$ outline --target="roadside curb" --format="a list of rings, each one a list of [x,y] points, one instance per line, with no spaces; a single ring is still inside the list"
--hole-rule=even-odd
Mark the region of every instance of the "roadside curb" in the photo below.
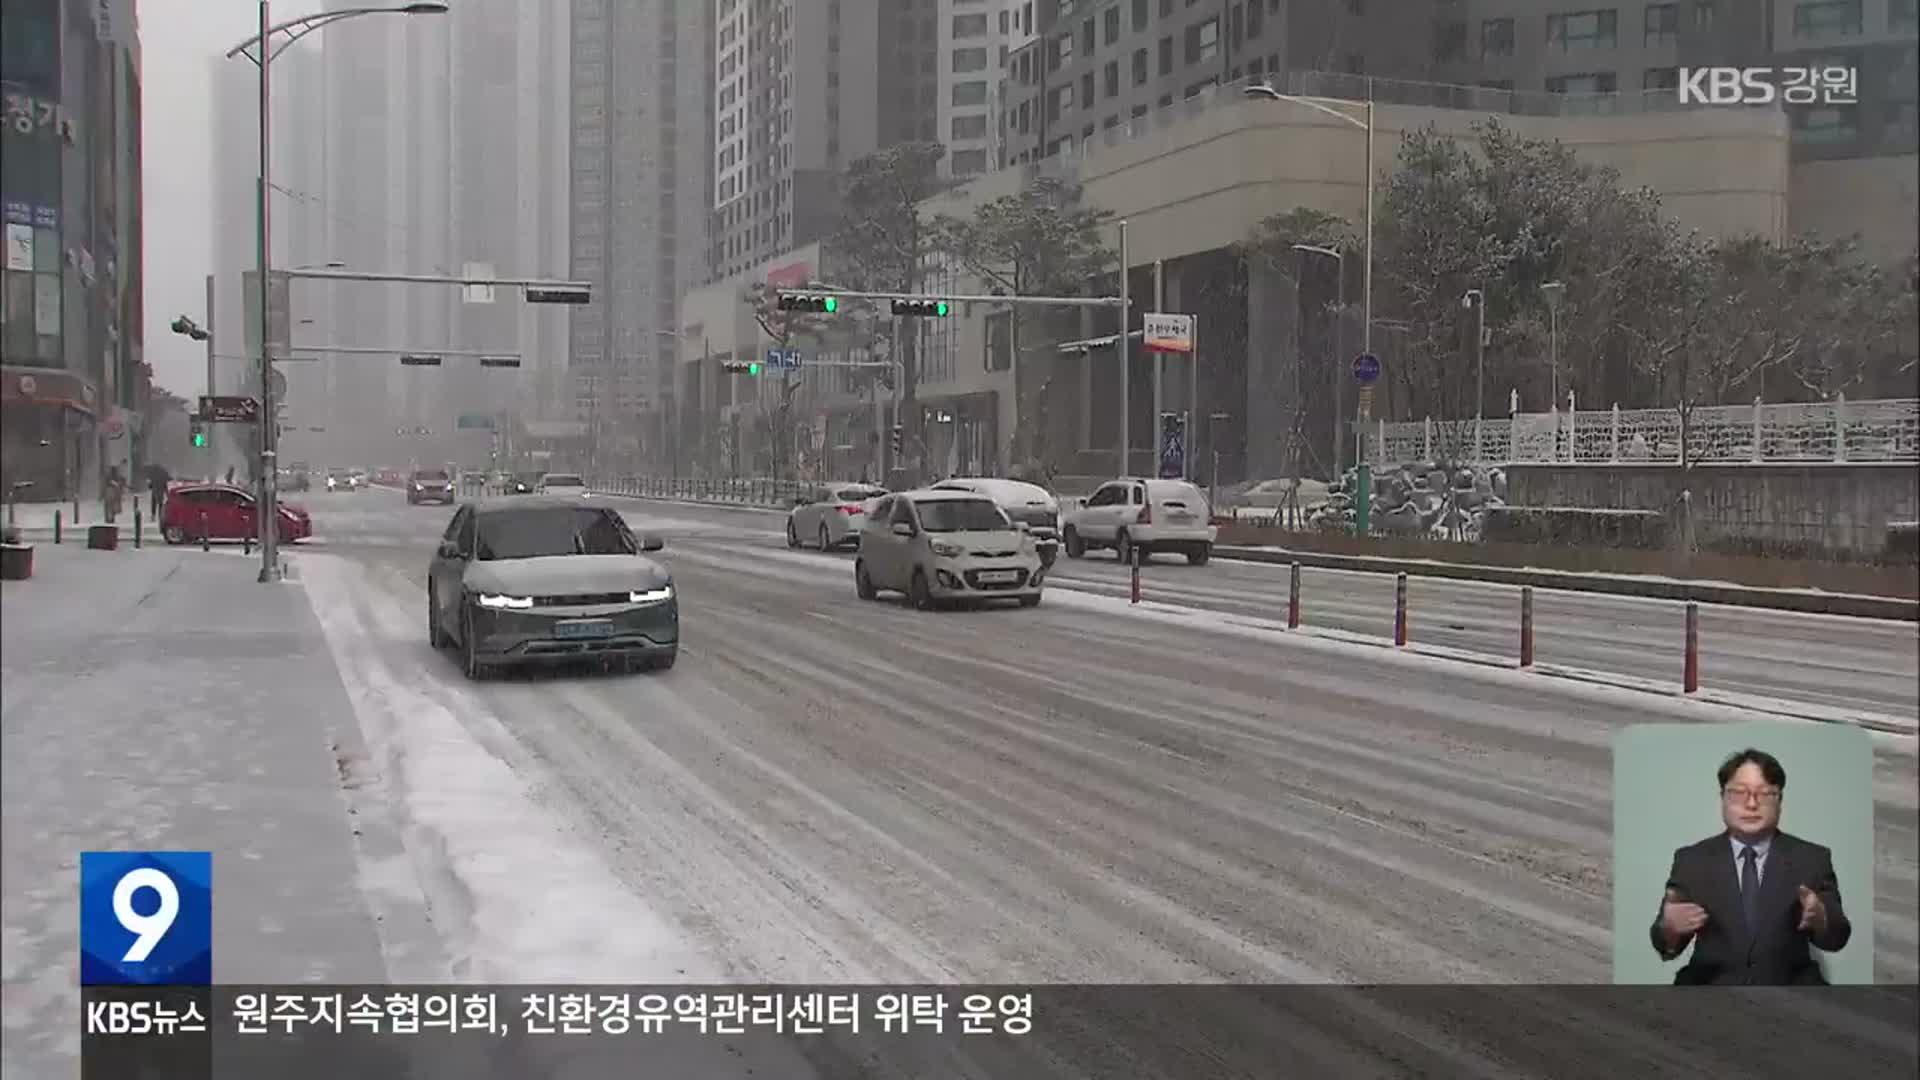
[[[1431,577],[1586,592],[1911,622],[1920,622],[1920,601],[1891,597],[1745,586],[1728,583],[1620,575],[1580,574],[1561,571],[1332,554],[1237,546],[1215,546],[1214,557],[1249,562],[1284,565],[1297,562],[1303,567]]]
[[[1214,558],[1281,566],[1298,562],[1302,567],[1384,574],[1405,573],[1409,575],[1583,592],[1910,622],[1920,622],[1920,601],[1881,596],[1735,585],[1728,583],[1624,575],[1582,574],[1562,571],[1321,553],[1232,545],[1215,545]],[[781,513],[780,507],[757,504],[678,499],[612,492],[595,492],[606,496],[645,502],[747,512]]]

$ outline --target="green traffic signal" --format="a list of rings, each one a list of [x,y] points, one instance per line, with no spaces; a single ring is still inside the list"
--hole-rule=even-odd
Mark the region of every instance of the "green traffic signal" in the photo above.
[[[761,366],[757,361],[749,364],[748,369],[748,373],[753,376],[759,376],[761,373]]]
[[[206,435],[202,432],[195,432],[193,435],[193,445],[196,447],[204,447],[206,444]]]
[[[837,298],[833,297],[825,297],[823,303],[824,312],[831,314],[837,312]]]
[[[943,301],[939,301],[936,305],[936,314],[940,317],[946,317],[949,313],[949,306],[947,302]]]

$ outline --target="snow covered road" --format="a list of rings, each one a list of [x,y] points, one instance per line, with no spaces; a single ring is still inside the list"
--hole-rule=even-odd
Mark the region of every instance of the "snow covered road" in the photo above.
[[[507,767],[516,799],[538,809],[537,836],[587,896],[622,895],[635,909],[632,956],[681,957],[738,980],[1085,982],[1289,981],[1594,983],[1608,980],[1610,737],[1627,723],[1740,714],[1617,691],[1197,624],[1179,633],[1101,597],[1102,570],[1077,567],[1041,608],[929,614],[855,600],[845,560],[785,550],[764,516],[621,503],[635,525],[661,532],[683,599],[683,659],[670,674],[629,676],[566,672],[470,686],[424,639],[424,566],[449,513],[372,492],[310,499],[321,541],[296,558],[364,724],[392,724],[429,710],[437,746],[459,733]],[[1882,739],[1878,762],[1877,970],[1882,981],[1916,979],[1916,770],[1911,740]],[[1235,567],[1149,569],[1150,575],[1193,582],[1194,603],[1233,604]],[[1619,627],[1587,638],[1598,648],[1636,636]],[[550,954],[538,977],[575,978]],[[495,865],[494,885],[511,889],[514,868]],[[527,837],[501,834],[502,851],[523,850]]]

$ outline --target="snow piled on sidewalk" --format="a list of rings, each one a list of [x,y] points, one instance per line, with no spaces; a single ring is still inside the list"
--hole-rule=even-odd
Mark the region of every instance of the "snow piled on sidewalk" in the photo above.
[[[459,686],[437,687],[432,695],[414,687],[425,678],[419,661],[429,658],[420,612],[407,613],[373,586],[361,568],[338,557],[311,555],[303,559],[302,578],[361,725],[375,767],[385,776],[411,859],[448,946],[456,978],[489,983],[679,983],[718,981],[718,967],[621,883],[591,848],[537,801],[526,779],[484,745],[474,728],[491,724],[501,739],[511,739],[477,696]],[[436,700],[452,697],[463,717]]]

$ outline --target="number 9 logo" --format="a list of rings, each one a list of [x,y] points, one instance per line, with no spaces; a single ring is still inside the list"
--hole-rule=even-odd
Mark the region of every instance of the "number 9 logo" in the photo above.
[[[114,915],[124,929],[136,936],[122,958],[122,962],[143,962],[161,942],[179,915],[180,893],[173,879],[162,870],[152,867],[141,867],[126,872],[115,885],[112,901]],[[152,889],[159,897],[159,908],[151,914],[144,915],[135,910],[132,903],[134,895],[143,888]]]

